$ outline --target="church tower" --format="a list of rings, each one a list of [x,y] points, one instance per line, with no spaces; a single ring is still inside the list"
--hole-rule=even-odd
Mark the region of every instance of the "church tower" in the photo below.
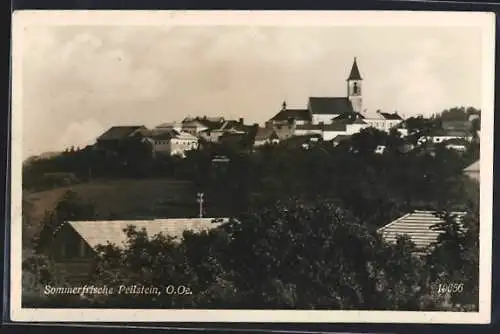
[[[360,113],[362,110],[362,79],[357,65],[357,61],[355,56],[351,70],[350,74],[347,80],[347,89],[348,99],[352,102],[353,110]]]

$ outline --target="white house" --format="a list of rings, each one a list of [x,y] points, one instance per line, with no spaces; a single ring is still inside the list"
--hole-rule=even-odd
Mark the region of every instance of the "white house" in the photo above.
[[[378,130],[388,132],[393,128],[397,127],[404,120],[397,112],[393,113],[385,113],[378,110],[375,112],[363,112],[363,120],[370,126]]]
[[[151,132],[145,139],[152,144],[153,156],[157,156],[162,154],[169,155],[175,155],[179,156],[184,157],[187,151],[193,150],[198,148],[198,138],[190,134],[170,129],[168,130],[158,130],[158,129]]]
[[[463,139],[469,142],[473,139],[471,135],[464,131],[452,131],[442,130],[438,130],[428,136],[424,136],[418,139],[418,143],[421,144],[429,141],[435,144],[443,143],[452,140]]]

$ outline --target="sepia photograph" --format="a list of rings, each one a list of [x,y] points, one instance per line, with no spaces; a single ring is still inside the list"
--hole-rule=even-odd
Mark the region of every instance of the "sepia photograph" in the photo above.
[[[11,316],[13,320],[51,321],[328,322],[486,323],[490,321],[493,166],[494,16],[487,13],[406,12],[182,11],[66,11],[20,11],[13,15],[11,163]]]

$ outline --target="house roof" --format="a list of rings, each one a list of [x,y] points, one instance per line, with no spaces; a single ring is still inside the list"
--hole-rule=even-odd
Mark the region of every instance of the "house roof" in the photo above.
[[[184,231],[191,231],[197,233],[213,229],[227,223],[227,218],[220,219],[210,218],[183,218],[179,219],[138,220],[104,221],[71,221],[67,223],[87,242],[90,247],[94,248],[99,245],[113,244],[119,247],[124,247],[127,240],[127,237],[124,231],[128,226],[135,226],[137,230],[145,229],[150,238],[159,234],[181,239],[183,236]]]
[[[207,128],[207,126],[197,119],[191,119],[187,118],[189,119],[184,119],[182,122],[182,127],[184,128],[188,127],[193,128]]]
[[[441,217],[438,217],[437,213],[433,211],[415,211],[405,215],[378,229],[378,231],[386,242],[392,243],[396,242],[398,236],[406,235],[415,243],[416,247],[419,251],[427,251],[432,244],[437,241],[438,237],[442,232],[433,228],[433,226],[444,221]],[[458,219],[460,219],[466,214],[462,212],[452,212]]]
[[[365,115],[364,118],[368,119],[383,120],[403,120],[403,118],[396,112],[392,113],[382,112],[379,110],[375,111],[377,112],[370,112]]]
[[[357,60],[355,56],[354,61],[351,70],[351,71],[347,80],[362,80],[358,67],[357,62]]]
[[[311,120],[311,116],[308,109],[281,109],[276,115],[271,118],[272,121],[286,121],[290,119],[309,121]]]
[[[96,139],[100,141],[105,140],[120,140],[129,137],[134,134],[135,134],[137,130],[143,129],[147,129],[143,126],[113,126],[100,136]]]
[[[345,140],[349,140],[352,136],[353,135],[337,135],[333,140],[334,142],[338,142],[338,143]]]
[[[337,115],[345,113],[353,112],[353,108],[350,100],[346,97],[309,97],[309,107],[311,114],[324,115],[332,114],[333,115]]]
[[[195,120],[199,122],[201,124],[209,129],[214,129],[220,127],[224,122],[224,118],[222,117],[208,117],[204,116],[206,117],[197,117]]]
[[[341,120],[339,121],[334,121],[330,124],[324,125],[323,130],[324,131],[336,131],[334,132],[341,131],[346,131],[346,122]]]
[[[480,160],[478,160],[476,161],[464,169],[465,172],[479,172],[480,170]]]
[[[403,120],[401,116],[396,112],[392,113],[387,113],[381,112],[381,115],[387,120]]]

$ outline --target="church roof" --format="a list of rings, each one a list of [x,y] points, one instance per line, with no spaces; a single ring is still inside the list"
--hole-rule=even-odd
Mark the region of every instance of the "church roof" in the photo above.
[[[282,109],[281,111],[276,114],[273,118],[270,119],[273,121],[286,121],[292,118],[296,120],[300,120],[309,121],[311,120],[311,116],[308,109]]]
[[[347,80],[362,80],[357,64],[356,58],[354,58],[354,61],[351,70],[350,74]]]
[[[353,108],[351,102],[347,97],[309,97],[309,106],[311,114],[318,114],[329,115],[327,114],[337,115],[345,113],[353,113]]]

